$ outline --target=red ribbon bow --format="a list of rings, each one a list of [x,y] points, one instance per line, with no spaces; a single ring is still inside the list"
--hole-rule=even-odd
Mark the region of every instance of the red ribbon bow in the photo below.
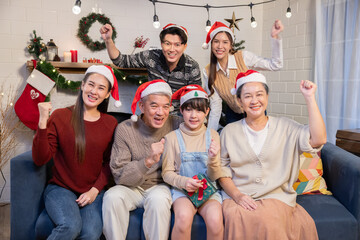
[[[197,191],[193,192],[189,192],[188,194],[190,197],[195,193],[198,191],[199,191],[198,198],[199,201],[203,199],[203,192],[206,188],[207,190],[208,185],[207,187],[207,181],[204,177],[204,179],[202,179],[200,183],[203,185],[200,187],[199,188]],[[199,180],[197,175],[193,176],[193,179],[195,179]]]

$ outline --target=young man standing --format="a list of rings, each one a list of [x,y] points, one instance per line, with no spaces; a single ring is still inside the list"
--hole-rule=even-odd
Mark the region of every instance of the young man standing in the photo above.
[[[183,27],[175,24],[169,24],[164,27],[159,36],[161,43],[161,49],[146,50],[133,55],[128,55],[122,54],[115,45],[112,39],[113,30],[110,24],[106,24],[101,27],[100,32],[102,37],[105,42],[109,56],[115,65],[122,68],[147,68],[149,81],[156,79],[163,79],[169,84],[173,92],[174,92],[184,86],[192,84],[202,85],[201,80],[201,74],[198,63],[192,58],[184,53],[187,46],[188,34],[187,30]],[[174,113],[179,113],[179,101],[173,101]]]

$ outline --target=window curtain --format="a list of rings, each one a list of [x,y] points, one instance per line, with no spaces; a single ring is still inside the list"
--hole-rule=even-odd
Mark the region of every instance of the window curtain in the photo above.
[[[337,130],[342,129],[349,129],[360,128],[360,15],[359,0],[316,0],[316,36],[314,78],[315,82],[318,86],[318,101],[320,110],[326,124],[328,140],[330,142],[335,143]]]

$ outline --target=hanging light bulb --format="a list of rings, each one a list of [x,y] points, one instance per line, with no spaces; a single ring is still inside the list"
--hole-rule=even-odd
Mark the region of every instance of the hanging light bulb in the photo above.
[[[253,5],[252,1],[249,5],[251,13],[251,26],[252,28],[256,28],[257,27],[257,23],[254,17],[253,16],[252,9]]]
[[[209,32],[211,28],[211,21],[209,20],[207,20],[205,30],[207,32]]]
[[[76,0],[75,4],[72,9],[72,12],[77,15],[81,12],[81,0]]]
[[[206,8],[208,16],[208,21],[207,19],[205,30],[207,32],[209,32],[211,28],[211,21],[209,19],[210,18],[209,15],[209,9],[210,7],[207,3],[205,7]]]
[[[160,25],[159,19],[157,15],[154,15],[153,20],[153,27],[157,29],[161,26]]]
[[[286,17],[289,18],[292,16],[290,5],[290,0],[288,0],[289,5],[288,6],[286,14]]]
[[[252,28],[256,28],[257,27],[257,23],[254,17],[251,17],[251,26]]]
[[[289,18],[292,16],[291,9],[290,7],[287,8],[286,17]]]
[[[152,0],[154,6],[154,10],[153,23],[153,27],[157,29],[161,26],[160,25],[159,19],[156,13],[156,8],[155,4],[156,0]]]

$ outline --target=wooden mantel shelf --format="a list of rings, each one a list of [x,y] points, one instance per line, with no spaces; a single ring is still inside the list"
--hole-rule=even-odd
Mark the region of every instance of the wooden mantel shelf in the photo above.
[[[98,65],[105,64],[103,63],[83,63],[67,62],[63,62],[49,61],[52,65],[62,73],[73,74],[84,74],[87,68],[91,66],[92,65]],[[115,64],[110,64],[111,67],[118,69],[122,71],[127,75],[147,75],[147,71],[146,68],[120,68],[114,65]],[[26,65],[30,72],[31,71],[32,71],[34,67],[32,61],[28,61],[27,60]],[[108,63],[105,63],[106,64],[108,65]]]

